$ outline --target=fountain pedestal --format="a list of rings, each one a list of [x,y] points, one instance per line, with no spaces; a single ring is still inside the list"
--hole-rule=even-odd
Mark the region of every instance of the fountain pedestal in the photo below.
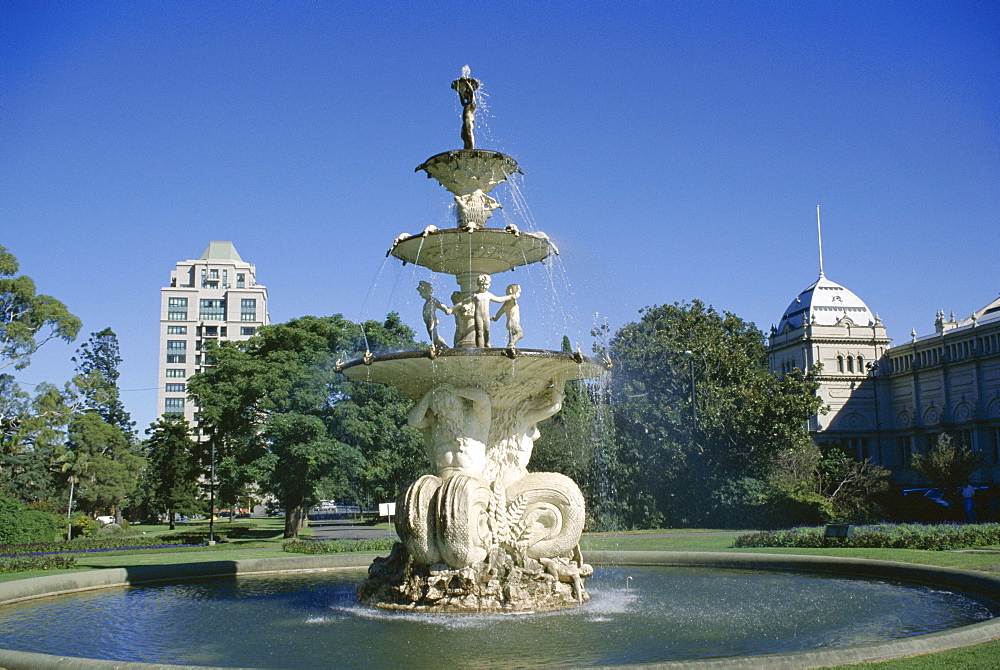
[[[514,225],[495,230],[484,226],[498,203],[486,194],[520,168],[509,155],[475,149],[473,133],[476,81],[466,76],[452,84],[462,97],[464,149],[436,155],[419,166],[455,195],[458,228],[439,230],[430,225],[422,234],[398,236],[389,253],[403,261],[455,276],[458,286],[450,307],[434,297],[429,282],[417,287],[425,301],[424,318],[432,344],[429,350],[365,357],[343,365],[341,371],[352,380],[390,384],[415,403],[408,423],[424,433],[427,455],[434,471],[411,484],[398,500],[396,528],[401,540],[389,557],[376,560],[357,592],[362,601],[382,607],[444,612],[548,610],[570,606],[588,600],[583,581],[593,570],[583,562],[578,544],[586,521],[584,497],[575,482],[560,473],[529,473],[527,467],[538,431],[537,424],[561,410],[565,382],[602,375],[605,366],[580,354],[514,348],[522,336],[518,284],[509,286],[505,295],[490,294],[491,274],[544,260],[557,251],[544,233],[523,233]],[[507,316],[508,348],[490,347],[490,323],[503,314]],[[438,310],[455,317],[456,331],[452,349],[438,333]],[[503,305],[496,315],[489,314],[492,303]]]

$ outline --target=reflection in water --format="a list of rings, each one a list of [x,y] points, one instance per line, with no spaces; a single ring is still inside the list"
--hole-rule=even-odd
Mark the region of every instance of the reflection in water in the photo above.
[[[360,571],[256,577],[107,590],[24,603],[0,609],[0,638],[4,648],[85,657],[178,664],[259,667],[509,667],[513,665],[607,665],[792,651],[861,643],[936,631],[985,620],[1000,612],[972,598],[927,587],[806,575],[685,568],[646,568],[602,569],[587,582],[592,601],[571,611],[514,615],[414,615],[372,609],[359,605],[353,591],[364,574]]]

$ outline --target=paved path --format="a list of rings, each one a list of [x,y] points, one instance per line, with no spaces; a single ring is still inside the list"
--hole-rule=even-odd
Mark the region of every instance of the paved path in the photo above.
[[[316,540],[355,539],[368,539],[387,538],[398,539],[394,531],[391,532],[383,529],[377,529],[363,525],[358,525],[352,520],[330,520],[328,521],[310,521],[309,526],[312,532],[312,538]]]

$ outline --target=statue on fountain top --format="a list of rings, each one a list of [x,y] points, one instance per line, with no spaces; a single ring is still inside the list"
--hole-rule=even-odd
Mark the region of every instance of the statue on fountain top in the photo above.
[[[463,109],[463,124],[461,135],[466,150],[470,150],[475,148],[474,132],[476,107],[475,94],[480,85],[479,81],[468,76],[468,70],[463,67],[463,76],[452,82],[452,88],[458,92]]]

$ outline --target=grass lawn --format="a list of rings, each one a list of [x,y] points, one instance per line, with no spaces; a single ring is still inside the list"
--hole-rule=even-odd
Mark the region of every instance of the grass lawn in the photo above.
[[[746,531],[716,531],[709,529],[686,529],[613,533],[587,533],[580,542],[584,550],[638,551],[691,551],[801,554],[839,556],[905,562],[996,572],[1000,572],[1000,547],[988,547],[999,553],[977,553],[892,549],[784,549],[736,549],[732,546],[736,537]],[[284,519],[280,518],[238,519],[234,524],[252,527],[246,537],[209,547],[193,547],[182,549],[128,551],[81,555],[77,558],[80,570],[146,565],[290,556],[281,549]],[[966,668],[1000,669],[1000,641],[957,650],[880,663],[856,665],[851,667],[885,670],[920,670]],[[0,575],[0,582],[71,571],[35,571]],[[134,525],[131,530],[136,533],[161,534],[168,531],[165,525]],[[207,529],[207,521],[177,523],[177,530]],[[230,521],[222,520],[215,523],[216,530],[223,534]],[[389,525],[384,523],[373,527],[389,531]],[[307,528],[302,537],[310,537]]]

